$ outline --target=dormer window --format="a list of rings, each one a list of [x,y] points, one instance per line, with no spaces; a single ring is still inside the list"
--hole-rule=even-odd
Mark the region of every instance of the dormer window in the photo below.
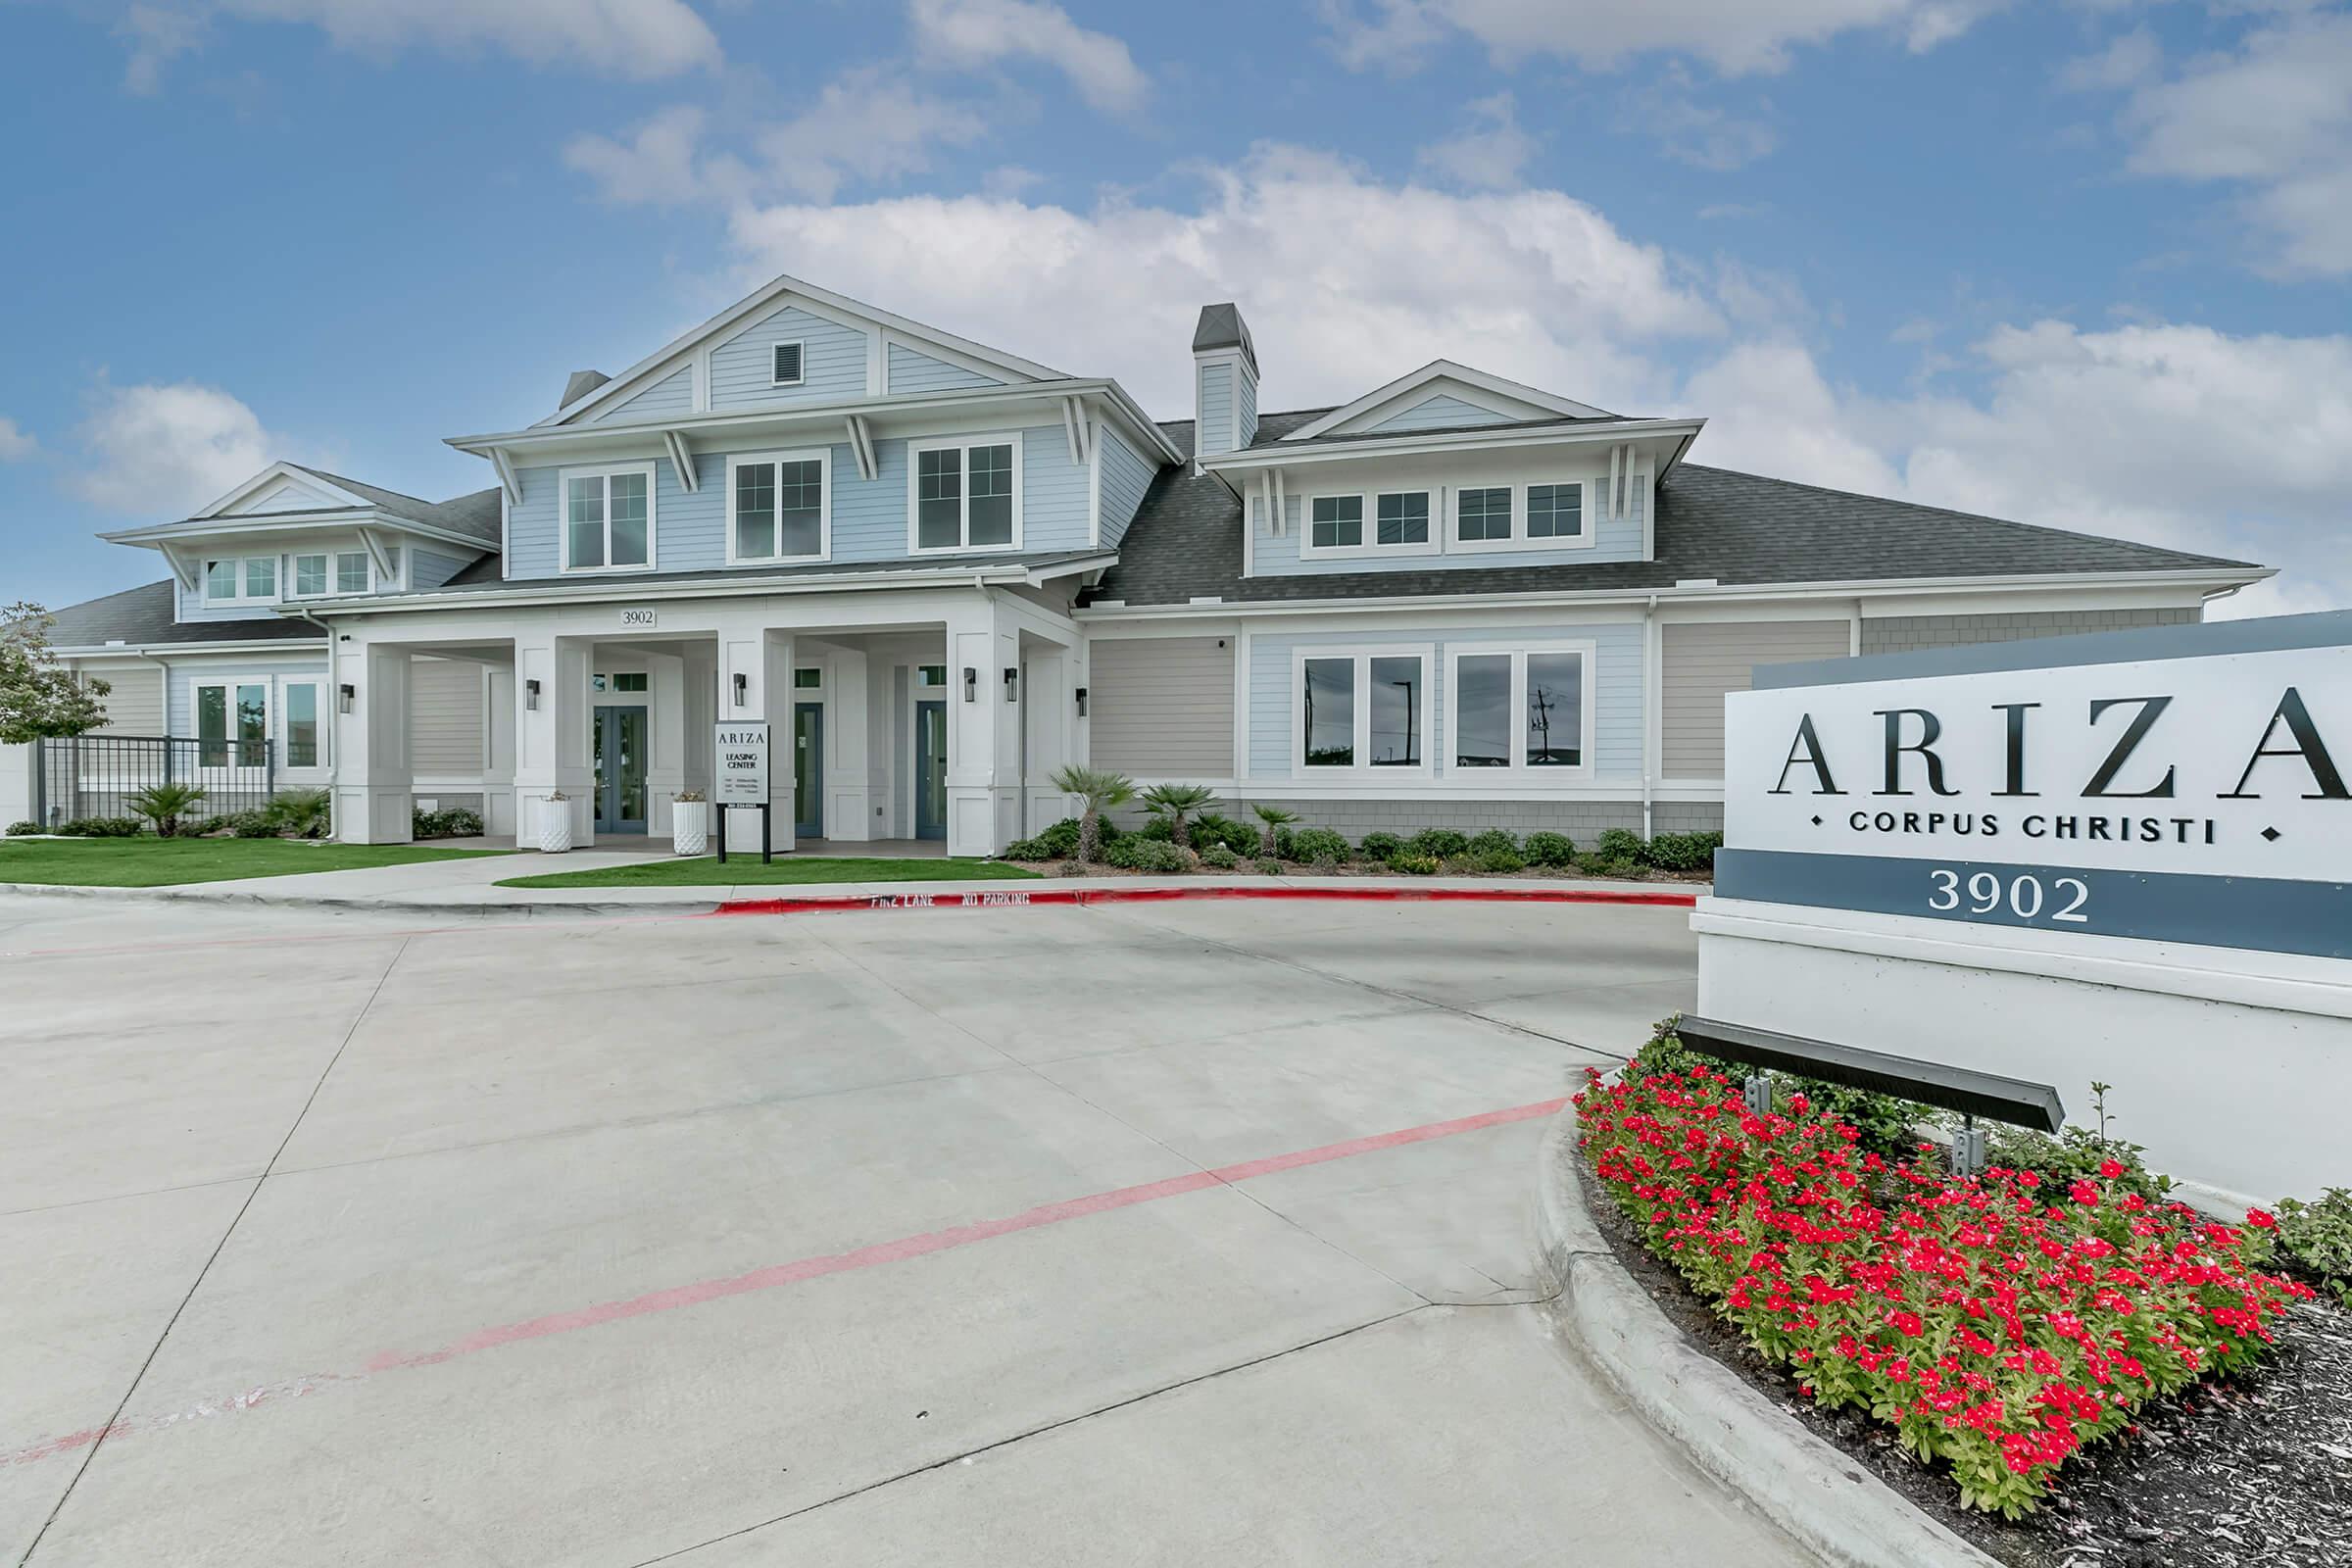
[[[799,341],[778,342],[772,346],[772,385],[780,387],[803,385],[804,380],[803,344]]]
[[[299,553],[292,558],[291,592],[296,599],[368,594],[370,590],[371,580],[368,558],[365,551]]]
[[[1464,488],[1458,494],[1456,538],[1463,542],[1490,542],[1510,540],[1512,533],[1512,490],[1507,487]]]
[[[204,597],[209,604],[271,602],[277,598],[278,559],[273,556],[207,560],[204,564]]]

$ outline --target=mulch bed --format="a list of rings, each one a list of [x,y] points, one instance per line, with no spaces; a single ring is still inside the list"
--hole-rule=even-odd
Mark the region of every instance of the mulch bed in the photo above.
[[[1868,1466],[1906,1499],[1997,1560],[2018,1568],[2338,1568],[2352,1563],[2352,1316],[2328,1298],[2295,1306],[2273,1327],[2278,1347],[2251,1375],[2230,1382],[2205,1382],[2146,1405],[2133,1433],[2090,1446],[2064,1467],[2058,1493],[2039,1511],[2017,1523],[1959,1507],[1954,1483],[1901,1450],[1890,1428],[1853,1410],[1824,1410],[1798,1393],[1797,1378],[1760,1358],[1690,1290],[1678,1273],[1647,1251],[1588,1162],[1581,1171],[1592,1216],[1619,1260],[1692,1342],[1817,1435]]]
[[[1568,880],[1618,882],[1629,884],[1705,885],[1711,881],[1711,874],[1646,870],[1635,876],[1617,876],[1575,868],[1530,867],[1518,872],[1437,872],[1438,877],[1468,877],[1481,881]],[[1420,880],[1382,864],[1351,863],[1321,871],[1308,864],[1285,862],[1282,874],[1267,881],[1305,876],[1319,879],[1372,877]],[[1166,876],[1197,875],[1231,878],[1261,876],[1253,861],[1246,860],[1230,870],[1202,869],[1197,872],[1138,872],[1094,861],[1083,874],[1089,877]],[[1006,862],[1050,876],[1079,875],[1066,860]]]

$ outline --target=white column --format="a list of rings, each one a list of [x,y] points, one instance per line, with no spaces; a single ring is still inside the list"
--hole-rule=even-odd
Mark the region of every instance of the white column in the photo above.
[[[677,656],[647,654],[649,696],[648,835],[657,838],[671,836],[674,831],[672,809],[675,794],[686,786],[688,755],[685,660]]]
[[[514,783],[515,732],[514,673],[511,666],[490,665],[484,669],[484,697],[485,726],[482,781],[484,831],[489,836],[513,836],[516,833]]]
[[[587,639],[556,637],[552,632],[517,633],[515,648],[514,794],[517,836],[525,848],[537,844],[545,811],[562,808],[571,816],[574,844],[585,847],[593,842],[594,808],[588,685],[591,645]],[[567,798],[560,804],[551,798],[559,792]]]
[[[993,600],[983,593],[949,612],[946,627],[949,687],[948,850],[952,857],[984,857],[996,854],[1010,840],[1018,809],[1019,704],[1008,700],[1002,672],[1018,664],[1018,633],[1010,624],[1001,624]]]
[[[1022,805],[1023,819],[1017,836],[1031,836],[1068,814],[1068,798],[1051,782],[1055,771],[1072,760],[1075,720],[1073,652],[1033,643],[1024,662],[1022,688],[1026,742]]]
[[[718,721],[766,720],[769,727],[769,785],[771,845],[777,853],[789,852],[794,844],[791,702],[793,642],[789,632],[770,631],[755,613],[724,620],[718,632]],[[725,811],[728,852],[758,852],[760,841],[758,813],[746,810]]]
[[[836,653],[826,674],[824,749],[825,837],[834,840],[862,843],[876,837],[878,800],[870,792],[868,759],[869,711],[869,659],[864,649]]]
[[[407,843],[413,835],[413,769],[410,748],[410,655],[404,647],[364,644],[339,649],[329,699],[334,716],[334,827],[338,840],[355,843]],[[344,711],[343,687],[352,688],[351,711]]]

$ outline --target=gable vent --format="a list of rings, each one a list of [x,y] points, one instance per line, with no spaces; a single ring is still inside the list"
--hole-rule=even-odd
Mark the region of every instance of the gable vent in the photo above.
[[[778,343],[773,346],[772,380],[777,385],[799,384],[803,378],[803,346],[799,341]]]

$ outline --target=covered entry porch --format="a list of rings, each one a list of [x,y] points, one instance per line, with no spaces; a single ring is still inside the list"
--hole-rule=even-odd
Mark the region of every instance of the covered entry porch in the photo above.
[[[985,856],[1066,813],[1067,801],[1049,781],[1060,764],[1084,754],[1082,646],[1068,619],[1023,597],[979,586],[904,592],[632,601],[625,605],[439,609],[356,615],[337,626],[330,681],[336,694],[336,834],[354,842],[407,842],[415,788],[411,678],[418,659],[477,661],[488,669],[482,807],[487,833],[536,847],[552,812],[568,818],[574,845],[624,849],[671,840],[679,796],[714,794],[714,726],[761,722],[769,733],[768,824],[774,850],[868,854],[896,845],[912,855]],[[724,811],[730,852],[760,847],[759,811]]]

